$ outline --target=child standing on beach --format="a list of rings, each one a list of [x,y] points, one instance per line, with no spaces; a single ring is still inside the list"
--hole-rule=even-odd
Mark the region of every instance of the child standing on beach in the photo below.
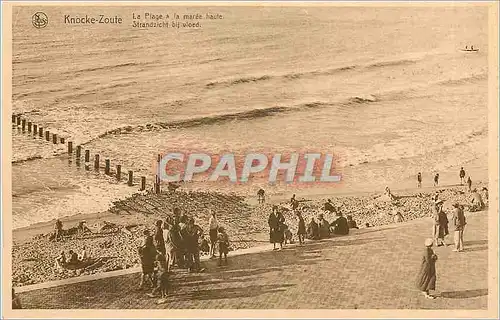
[[[219,227],[218,232],[219,252],[219,266],[223,265],[222,264],[222,257],[224,254],[225,265],[229,264],[228,263],[227,259],[227,255],[229,251],[229,238],[224,228],[223,227]]]
[[[434,252],[431,248],[433,244],[433,239],[429,238],[425,240],[425,247],[421,262],[420,269],[416,280],[416,284],[417,288],[421,291],[426,298],[431,299],[435,299],[435,296],[429,295],[429,290],[435,290],[436,280],[436,273],[435,264],[437,260],[437,257]]]

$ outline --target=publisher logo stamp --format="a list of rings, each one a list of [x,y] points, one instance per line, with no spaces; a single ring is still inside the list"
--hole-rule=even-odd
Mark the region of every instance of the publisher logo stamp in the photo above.
[[[39,29],[44,28],[47,26],[48,22],[48,17],[45,13],[41,12],[36,12],[32,17],[32,23],[34,27]]]

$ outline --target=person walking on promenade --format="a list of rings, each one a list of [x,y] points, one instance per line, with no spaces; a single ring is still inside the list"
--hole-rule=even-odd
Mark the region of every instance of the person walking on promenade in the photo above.
[[[418,172],[417,177],[417,187],[420,188],[422,187],[422,177],[421,172]]]
[[[431,299],[435,299],[435,296],[430,295],[429,290],[435,290],[436,286],[436,271],[435,264],[437,260],[437,256],[432,249],[433,240],[429,238],[425,240],[425,248],[423,253],[419,271],[417,276],[416,283],[417,288],[421,291],[426,298]]]
[[[163,234],[163,229],[162,224],[163,226],[163,221],[161,220],[157,220],[155,224],[155,235],[154,237],[156,249],[160,252],[165,256],[166,252],[165,245],[165,240]]]
[[[15,292],[15,290],[16,289],[12,288],[12,309],[22,309],[22,306],[19,298]]]
[[[439,173],[436,173],[435,177],[434,175],[434,186],[438,186],[439,184]]]
[[[222,257],[224,254],[224,259],[225,265],[228,265],[227,255],[229,252],[229,239],[228,235],[223,227],[219,227],[218,237],[219,249],[219,266],[222,266]]]
[[[464,181],[465,181],[465,177],[466,173],[463,167],[462,166],[459,173],[460,181],[460,185],[463,185]]]
[[[454,228],[454,240],[455,248],[452,250],[455,252],[459,252],[463,251],[463,238],[464,230],[466,223],[466,219],[464,214],[463,209],[458,203],[453,204],[454,210],[452,221]]]
[[[190,272],[202,272],[205,270],[201,267],[200,258],[200,253],[199,240],[203,233],[201,227],[196,224],[193,218],[190,218],[188,222],[188,230],[189,236],[187,245],[189,265],[188,266]]]
[[[154,273],[154,267],[156,255],[157,253],[153,241],[153,237],[146,233],[145,234],[145,242],[138,250],[140,258],[142,270],[141,281],[139,286],[139,290],[143,290],[148,282],[152,287],[154,283],[153,275]]]
[[[166,257],[160,252],[158,251],[156,256],[158,271],[158,275],[156,279],[156,282],[151,293],[146,295],[152,298],[156,297],[160,294],[160,300],[157,301],[158,304],[164,303],[168,295],[169,289],[169,270]]]
[[[472,181],[470,177],[470,175],[467,180],[468,191],[471,192],[472,190]]]
[[[210,250],[210,255],[212,259],[216,257],[215,253],[215,249],[217,242],[218,231],[219,225],[216,215],[215,211],[210,210],[209,227]]]
[[[283,234],[281,228],[281,224],[284,223],[284,217],[278,212],[278,208],[277,206],[273,206],[272,211],[269,216],[268,220],[268,224],[270,229],[270,242],[273,243],[273,250],[277,250],[276,245],[278,243],[280,243],[280,249],[282,249],[283,240],[284,240]]]
[[[435,246],[447,246],[444,239],[448,232],[448,220],[445,212],[442,210],[443,200],[438,200],[434,206],[434,212],[433,216],[434,222],[433,237],[435,240]]]
[[[305,240],[306,230],[305,222],[303,217],[300,211],[297,212],[298,222],[298,228],[297,235],[299,240],[299,244],[301,245],[303,244]]]

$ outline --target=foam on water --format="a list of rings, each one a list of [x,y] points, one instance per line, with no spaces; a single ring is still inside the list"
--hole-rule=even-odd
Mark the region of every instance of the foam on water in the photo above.
[[[449,170],[472,161],[487,164],[487,11],[483,8],[306,8],[291,7],[235,8],[220,7],[224,20],[206,24],[202,30],[171,32],[163,30],[140,30],[118,26],[81,29],[55,22],[33,38],[30,9],[16,8],[13,30],[13,111],[97,154],[151,179],[153,162],[157,154],[174,149],[229,151],[239,154],[262,149],[275,151],[322,150],[336,154],[345,181],[340,187],[354,190],[379,187],[413,175],[418,171]],[[63,160],[66,149],[22,134],[13,129],[13,155],[14,223],[17,227],[66,215],[104,210],[112,201],[136,190],[80,171]],[[216,189],[254,194],[256,186],[216,185]],[[99,13],[130,15],[133,8],[98,8]],[[77,9],[49,7],[46,13],[51,16],[71,13]],[[470,43],[482,50],[472,54],[458,51]],[[288,185],[269,187],[269,193],[291,191]],[[188,186],[195,188],[215,187],[204,183]],[[89,14],[98,9],[86,8]]]

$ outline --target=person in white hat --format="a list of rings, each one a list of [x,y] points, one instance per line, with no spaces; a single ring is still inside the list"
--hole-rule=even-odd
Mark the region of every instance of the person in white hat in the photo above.
[[[431,248],[433,244],[433,239],[429,238],[424,241],[425,248],[423,253],[419,272],[417,276],[416,283],[417,288],[421,291],[425,298],[431,299],[435,299],[435,296],[430,295],[429,292],[431,290],[435,290],[436,286],[436,271],[435,264],[437,260],[437,256]]]

